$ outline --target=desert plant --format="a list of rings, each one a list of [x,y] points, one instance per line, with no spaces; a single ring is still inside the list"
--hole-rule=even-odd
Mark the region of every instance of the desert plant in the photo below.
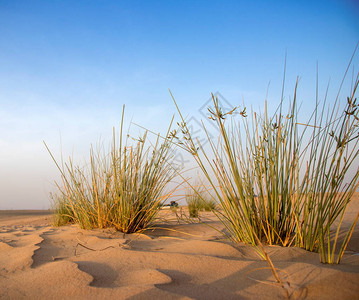
[[[205,188],[203,185],[196,185],[192,186],[189,186],[186,191],[185,198],[187,205],[189,213],[190,218],[198,218],[199,216],[199,212],[202,211],[213,211],[216,207],[216,201],[210,197]]]
[[[283,100],[278,107],[279,114],[269,117],[267,110],[267,103],[265,103],[265,110],[263,114],[252,113],[252,125],[248,124],[246,115],[242,114],[246,140],[245,145],[247,149],[243,150],[241,142],[236,138],[239,133],[239,126],[233,131],[238,133],[233,137],[231,142],[239,151],[239,158],[242,162],[240,167],[245,186],[245,193],[244,197],[248,199],[245,205],[249,205],[248,210],[252,212],[253,225],[259,239],[271,244],[279,244],[286,246],[291,244],[296,227],[296,216],[299,212],[299,206],[295,199],[298,183],[300,164],[300,146],[305,130],[300,130],[296,121],[297,100],[296,98],[297,84],[296,82],[294,96],[287,113],[283,116]]]
[[[186,199],[187,203],[188,210],[189,212],[189,216],[192,218],[198,218],[199,216],[199,207],[198,199],[194,198],[195,199],[191,198],[193,199]]]
[[[323,114],[315,114],[315,122],[318,126],[313,129],[311,140],[309,157],[306,168],[305,177],[302,184],[300,194],[304,199],[300,227],[297,233],[298,245],[310,251],[319,251],[322,263],[334,263],[334,256],[342,221],[346,208],[359,184],[359,169],[357,165],[357,161],[359,154],[359,114],[357,100],[355,96],[359,82],[359,77],[357,77],[354,84],[353,89],[345,105],[341,105],[337,99],[330,113],[324,118]],[[348,231],[337,256],[336,263],[339,263],[357,221],[357,216]],[[350,179],[347,174],[354,165]],[[339,224],[333,224],[340,217]],[[333,237],[332,233],[332,229],[336,230]],[[324,100],[323,109],[326,105]]]
[[[226,227],[229,233],[228,237],[235,242],[244,242],[252,245],[263,258],[265,256],[257,245],[254,228],[254,224],[251,212],[250,201],[254,202],[254,197],[250,199],[246,188],[252,185],[249,181],[245,181],[249,178],[244,177],[240,168],[239,157],[237,150],[233,145],[228,137],[228,133],[224,126],[223,121],[226,115],[221,110],[215,97],[213,97],[214,107],[215,111],[211,111],[211,118],[216,121],[220,131],[220,138],[219,147],[215,146],[208,136],[208,139],[214,158],[210,157],[208,153],[192,137],[185,121],[172,95],[172,97],[182,120],[179,124],[181,130],[175,133],[178,140],[180,146],[187,150],[194,158],[199,167],[212,188],[222,210],[215,213]],[[177,136],[180,132],[183,136]]]
[[[62,226],[70,223],[74,223],[74,216],[72,211],[68,205],[67,204],[66,198],[63,197],[63,195],[59,196],[58,194],[54,194],[50,193],[50,198],[52,201],[53,219],[53,225],[57,227],[58,226]]]
[[[188,151],[193,156],[202,172],[209,183],[213,192],[218,200],[220,209],[214,211],[229,233],[227,237],[234,242],[243,242],[252,246],[259,256],[266,260],[275,279],[280,284],[289,299],[289,285],[282,281],[278,273],[266,251],[259,237],[258,230],[258,214],[253,187],[253,177],[248,176],[248,171],[251,167],[250,163],[240,159],[246,155],[238,141],[240,137],[239,127],[235,128],[230,131],[225,128],[224,123],[226,116],[231,115],[235,109],[227,113],[222,112],[218,104],[218,100],[212,95],[214,106],[214,110],[209,109],[211,119],[217,123],[220,133],[218,145],[214,145],[207,132],[204,126],[203,127],[207,135],[207,140],[211,148],[213,157],[210,157],[201,145],[198,140],[194,141],[176,102],[171,94],[173,100],[176,106],[182,120],[179,124],[182,137],[175,135],[179,141],[179,145]],[[240,113],[243,117],[247,116],[244,108]],[[234,132],[238,133],[235,137]]]
[[[117,145],[114,130],[111,154],[96,152],[91,149],[90,156],[90,163],[88,168],[75,166],[71,159],[61,167],[56,161],[46,144],[45,145],[58,168],[61,173],[62,184],[56,183],[60,194],[55,199],[58,224],[61,225],[69,221],[77,223],[83,228],[87,229],[114,226],[117,230],[127,233],[137,232],[148,228],[153,222],[161,206],[171,195],[172,191],[165,191],[166,186],[176,174],[171,165],[171,142],[169,138],[163,140],[159,135],[153,147],[146,147],[147,132],[137,142],[135,146],[124,144],[122,138],[124,110],[123,111],[121,125],[119,145]]]
[[[296,82],[294,96],[287,114],[283,114],[283,99],[273,117],[269,117],[267,110],[262,114],[252,113],[252,124],[248,122],[245,108],[239,112],[242,117],[245,140],[241,139],[241,124],[232,122],[228,127],[225,123],[228,118],[238,107],[225,114],[221,109],[216,98],[212,95],[214,108],[209,109],[211,119],[217,124],[220,133],[217,145],[207,136],[211,151],[205,150],[198,141],[193,139],[177,105],[174,101],[182,120],[180,124],[182,137],[177,137],[181,145],[193,156],[219,200],[221,211],[216,214],[226,227],[232,240],[236,242],[244,242],[253,246],[262,257],[267,257],[261,246],[262,242],[287,246],[293,243],[311,251],[320,251],[322,262],[332,262],[339,231],[339,226],[333,243],[331,246],[330,232],[335,220],[345,213],[346,206],[359,183],[359,169],[354,170],[354,175],[345,183],[346,176],[359,155],[358,144],[358,113],[355,95],[358,84],[357,80],[345,107],[339,105],[338,98],[333,108],[325,113],[326,100],[320,108],[318,102],[309,120],[303,123],[298,123],[298,112],[296,95],[297,87]],[[356,221],[354,221],[341,248],[338,262],[348,242]]]

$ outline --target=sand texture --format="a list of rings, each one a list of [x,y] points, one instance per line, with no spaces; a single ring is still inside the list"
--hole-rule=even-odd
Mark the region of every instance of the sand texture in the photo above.
[[[286,299],[285,292],[275,281],[266,262],[261,260],[249,246],[232,244],[223,239],[223,235],[212,227],[216,228],[220,231],[225,229],[210,212],[202,214],[202,220],[213,227],[198,223],[189,224],[177,221],[172,211],[165,210],[160,214],[165,220],[155,229],[142,234],[125,235],[110,229],[83,230],[74,225],[55,228],[51,226],[51,216],[44,214],[3,213],[0,217],[0,299],[63,299],[67,297],[74,299],[277,299]],[[359,299],[359,231],[357,226],[345,255],[340,265],[325,265],[320,263],[318,254],[308,252],[298,248],[285,248],[277,246],[265,246],[282,279],[289,283],[290,299]],[[357,194],[351,204],[343,225],[347,227],[358,211],[359,198]]]

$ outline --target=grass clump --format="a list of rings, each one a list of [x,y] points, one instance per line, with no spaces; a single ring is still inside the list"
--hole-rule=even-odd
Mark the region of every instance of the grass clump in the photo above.
[[[52,210],[54,211],[53,218],[53,225],[57,227],[60,226],[65,226],[63,225],[74,223],[74,215],[72,211],[68,205],[67,204],[66,198],[62,197],[57,194],[50,194],[50,198],[52,199]]]
[[[336,249],[341,226],[346,208],[351,198],[359,185],[359,170],[358,165],[359,147],[359,106],[355,97],[359,83],[359,74],[357,75],[351,94],[347,97],[345,105],[339,106],[338,98],[333,109],[327,116],[315,112],[314,120],[317,125],[313,130],[311,138],[310,151],[300,192],[301,198],[301,219],[297,234],[297,245],[311,251],[319,251],[322,263],[339,263],[358,219],[359,213],[347,232],[340,248]],[[350,178],[346,175],[354,168]],[[326,101],[323,102],[323,110],[326,105]],[[339,224],[334,223],[339,217]],[[333,258],[338,251],[336,259]]]
[[[213,211],[216,207],[216,203],[217,202],[212,199],[210,199],[208,194],[204,186],[200,185],[200,186],[193,187],[189,187],[186,192],[185,196],[185,200],[186,200],[190,218],[198,218],[199,216],[199,212],[202,211]]]
[[[297,93],[297,83],[295,84],[294,97],[285,113],[283,99],[273,116],[269,116],[266,103],[264,114],[252,112],[250,122],[245,109],[236,108],[229,112],[224,113],[213,95],[213,108],[209,108],[210,118],[218,127],[220,134],[216,145],[210,138],[204,126],[210,150],[205,150],[198,141],[193,139],[185,121],[177,107],[182,120],[179,140],[179,144],[191,153],[219,201],[220,210],[216,213],[229,232],[229,238],[236,242],[242,242],[252,245],[263,258],[269,260],[261,243],[278,244],[285,246],[296,245],[311,251],[319,252],[322,262],[333,263],[341,221],[334,226],[336,220],[343,217],[351,197],[359,185],[359,169],[356,164],[359,154],[359,113],[356,95],[359,82],[358,76],[344,106],[337,98],[332,108],[328,109],[326,97],[321,107],[317,98],[315,109],[307,121],[303,123],[298,121]],[[356,223],[357,218],[349,229],[335,262],[339,263]],[[240,112],[240,122],[233,121],[228,124],[228,118],[236,111]]]
[[[161,141],[159,135],[153,147],[146,147],[147,132],[134,146],[124,144],[122,138],[123,118],[124,112],[123,110],[119,145],[116,144],[115,131],[110,153],[95,152],[91,148],[89,168],[75,166],[71,159],[61,167],[49,152],[61,173],[62,183],[56,183],[59,193],[53,198],[55,202],[55,223],[60,226],[70,222],[79,224],[82,229],[114,227],[121,232],[128,233],[138,232],[150,227],[162,205],[170,196],[171,192],[165,192],[166,185],[175,177],[175,172],[170,164],[171,158],[171,141],[169,137]]]

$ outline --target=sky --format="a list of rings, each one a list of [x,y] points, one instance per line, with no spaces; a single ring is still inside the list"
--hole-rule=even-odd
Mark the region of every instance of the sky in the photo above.
[[[323,95],[330,80],[329,97],[334,99],[350,59],[359,40],[359,3],[353,0],[299,1],[70,1],[0,1],[0,209],[46,209],[50,207],[49,194],[55,190],[53,182],[60,179],[58,171],[43,143],[44,140],[57,159],[71,156],[80,161],[87,159],[91,144],[110,142],[113,127],[119,128],[122,108],[125,104],[125,128],[130,127],[131,135],[136,136],[143,132],[134,123],[156,132],[165,132],[173,115],[176,111],[169,92],[171,90],[184,115],[200,121],[203,108],[213,93],[219,93],[229,106],[243,105],[262,110],[267,95],[269,109],[274,109],[280,102],[284,69],[284,62],[286,57],[285,99],[291,99],[297,76],[299,80],[298,94],[304,115],[315,99],[317,73],[319,78],[319,96]],[[343,90],[343,99],[349,91],[351,74],[358,71],[359,55],[356,54]]]

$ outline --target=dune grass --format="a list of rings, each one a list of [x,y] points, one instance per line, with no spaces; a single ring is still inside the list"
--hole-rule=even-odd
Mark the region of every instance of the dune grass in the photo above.
[[[205,187],[202,185],[193,185],[195,186],[188,187],[186,191],[185,198],[187,205],[189,213],[190,218],[198,218],[199,216],[199,212],[202,211],[208,211],[206,212],[212,211],[216,208],[216,204],[217,204],[214,200],[210,198]]]
[[[66,198],[64,198],[64,195],[60,195],[56,193],[57,194],[50,194],[50,197],[52,201],[52,208],[54,212],[53,217],[53,225],[57,227],[59,226],[63,226],[69,224],[75,223],[75,218],[70,206],[68,205],[67,204]]]
[[[358,156],[359,126],[358,104],[355,97],[358,85],[358,76],[345,106],[337,99],[330,110],[326,99],[320,107],[318,99],[314,111],[306,122],[298,122],[297,83],[295,84],[294,97],[285,113],[282,99],[276,113],[270,117],[266,107],[263,114],[252,112],[250,122],[245,109],[236,108],[226,114],[222,111],[217,99],[212,95],[214,108],[209,110],[211,120],[215,122],[220,132],[218,142],[212,142],[204,126],[210,150],[204,149],[197,140],[193,139],[175,100],[172,96],[181,118],[181,129],[177,132],[179,144],[192,154],[218,199],[221,210],[216,213],[229,232],[229,238],[236,242],[242,242],[252,245],[263,258],[268,259],[261,243],[278,244],[284,246],[296,245],[311,251],[319,252],[323,263],[333,263],[341,222],[334,226],[336,220],[344,214],[351,197],[357,189],[359,182]],[[355,226],[357,218],[348,231],[335,262],[339,263]],[[236,122],[229,118],[235,111],[239,112],[241,120]],[[333,237],[332,230],[336,232]]]
[[[114,131],[110,153],[96,152],[91,148],[89,167],[75,166],[71,159],[60,167],[46,145],[49,152],[61,173],[62,183],[56,183],[59,193],[53,196],[55,213],[55,224],[62,225],[70,222],[78,224],[85,229],[113,227],[122,232],[127,233],[139,232],[151,226],[162,204],[170,197],[172,192],[165,190],[167,183],[171,181],[176,174],[171,165],[171,140],[167,138],[163,140],[158,136],[154,146],[146,146],[147,133],[137,141],[136,145],[128,145],[123,142],[122,135],[124,110],[123,109],[119,145],[117,145]]]
[[[359,147],[359,132],[358,127],[359,123],[358,104],[355,96],[358,88],[359,78],[358,74],[351,93],[347,98],[345,105],[339,105],[337,98],[332,111],[326,115],[315,112],[315,124],[317,124],[312,133],[309,158],[306,165],[305,176],[300,187],[301,213],[300,225],[297,234],[297,245],[311,251],[319,251],[322,263],[333,263],[342,221],[346,208],[359,184],[359,170],[358,165]],[[358,219],[358,215],[350,227],[337,255],[336,262],[339,263]],[[349,169],[353,170],[351,177],[347,177]],[[323,102],[322,111],[326,105],[326,101]],[[339,217],[339,224],[334,223]]]

